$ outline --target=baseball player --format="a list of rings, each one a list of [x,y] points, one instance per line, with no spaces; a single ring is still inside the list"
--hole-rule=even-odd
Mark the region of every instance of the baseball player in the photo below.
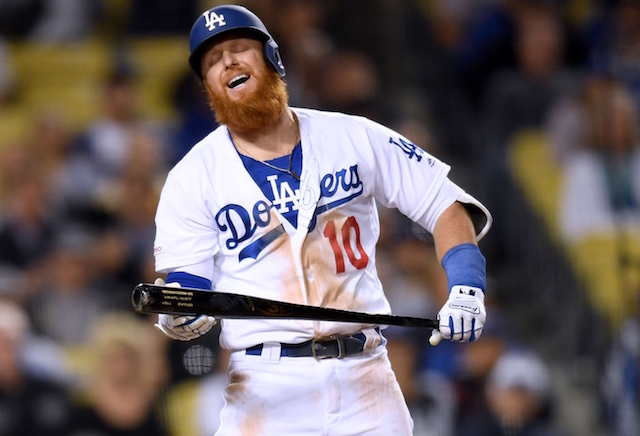
[[[155,259],[157,272],[167,274],[168,285],[236,293],[301,304],[389,315],[390,307],[376,272],[375,246],[380,232],[376,201],[397,209],[433,234],[437,253],[446,271],[450,289],[449,299],[439,313],[440,325],[429,341],[435,345],[443,338],[463,342],[479,338],[485,321],[485,260],[476,243],[492,226],[488,209],[447,178],[450,167],[394,131],[362,117],[289,107],[284,77],[285,69],[276,43],[259,17],[241,6],[223,5],[204,11],[191,28],[189,64],[206,89],[215,118],[222,125],[203,139],[171,170],[163,188],[156,215]],[[350,323],[265,319],[247,320],[227,319],[221,320],[220,346],[231,351],[219,435],[411,435],[412,421],[388,360],[381,326]],[[216,318],[159,315],[157,327],[173,339],[190,340],[204,334],[216,323]],[[476,229],[470,217],[476,211],[482,218]]]

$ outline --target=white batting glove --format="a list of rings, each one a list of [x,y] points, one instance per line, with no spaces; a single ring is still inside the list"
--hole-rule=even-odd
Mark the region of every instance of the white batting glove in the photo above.
[[[470,342],[479,338],[482,332],[486,319],[486,311],[484,303],[484,293],[480,288],[456,285],[452,287],[448,300],[444,305],[438,314],[439,326],[439,330],[433,330],[429,340],[430,344],[434,346],[438,344],[443,338],[458,342]]]
[[[207,333],[217,322],[216,318],[212,316],[201,315],[197,316],[174,315],[158,314],[158,321],[154,326],[159,330],[169,337],[175,340],[188,341],[195,339]],[[165,284],[164,279],[158,278],[153,284],[164,286]],[[165,285],[167,286],[179,288],[180,284],[176,282]]]

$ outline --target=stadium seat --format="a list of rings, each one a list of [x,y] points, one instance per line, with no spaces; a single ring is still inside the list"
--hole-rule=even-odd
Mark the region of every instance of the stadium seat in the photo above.
[[[38,44],[31,42],[12,43],[10,58],[17,78],[18,96],[15,105],[23,111],[37,111],[43,108],[52,108],[63,113],[72,128],[80,129],[96,116],[99,105],[98,99],[101,87],[112,66],[112,50],[106,43],[94,40],[69,44]]]
[[[172,436],[192,436],[198,434],[197,419],[195,415],[197,407],[198,392],[200,385],[198,381],[194,379],[181,382],[170,389],[167,394],[163,410],[168,427]]]
[[[93,85],[86,83],[79,82],[74,84],[68,84],[64,86],[49,87],[35,86],[23,90],[22,104],[27,107],[31,107],[32,111],[52,110],[62,115],[68,122],[69,127],[74,131],[78,131],[87,125],[99,115],[100,109],[100,98],[101,85],[97,83]]]
[[[53,85],[87,79],[92,80],[104,78],[111,67],[112,59],[112,49],[104,42],[92,40],[75,43],[55,44],[48,45],[29,42],[12,43],[10,58],[16,73],[20,86],[27,86],[40,83],[48,85]]]
[[[534,210],[544,221],[554,242],[559,242],[559,191],[562,181],[562,169],[554,160],[544,132],[537,130],[524,130],[515,135],[510,144],[509,156],[512,172],[516,182],[522,190]]]
[[[175,116],[174,110],[173,95],[176,84],[180,77],[189,72],[188,62],[189,46],[187,39],[178,37],[141,37],[131,39],[127,46],[127,56],[137,76],[137,84],[141,114],[149,118],[164,119]]]
[[[592,304],[609,319],[614,328],[620,327],[625,320],[637,311],[637,301],[640,294],[640,255],[635,252],[640,244],[640,235],[628,235],[621,237],[611,234],[590,235],[568,245],[570,256],[579,276],[583,278]],[[622,262],[621,257],[627,255],[629,262]]]
[[[561,238],[559,224],[559,212],[560,190],[563,178],[562,168],[554,159],[544,132],[535,130],[526,130],[518,133],[510,144],[509,155],[512,174],[516,182],[534,211],[543,221],[552,239],[567,254],[575,274],[583,284],[592,306],[608,319],[614,330],[636,310],[637,300],[640,295],[640,234],[629,234],[622,236],[611,234],[591,234],[576,241],[568,242]],[[627,263],[621,262],[621,253],[627,254]]]
[[[13,107],[0,108],[0,149],[1,149],[8,144],[26,139],[31,128],[31,117],[29,111],[23,108],[11,106]]]

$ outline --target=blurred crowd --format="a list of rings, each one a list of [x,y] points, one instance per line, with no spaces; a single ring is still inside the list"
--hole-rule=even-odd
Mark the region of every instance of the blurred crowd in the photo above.
[[[261,17],[281,47],[291,105],[363,115],[401,132],[419,146],[452,165],[450,177],[486,204],[494,215],[496,226],[480,244],[488,263],[488,321],[481,340],[471,344],[444,343],[430,348],[423,332],[398,328],[385,329],[390,357],[415,421],[415,435],[472,436],[639,435],[640,427],[640,0],[248,0],[241,2]],[[138,282],[154,282],[154,216],[160,189],[169,168],[216,125],[201,88],[184,63],[184,74],[172,84],[173,116],[160,119],[141,115],[136,68],[119,51],[127,39],[186,37],[197,15],[222,1],[189,0],[0,0],[0,114],[21,99],[21,81],[11,63],[11,47],[22,42],[62,46],[97,38],[113,45],[113,67],[101,85],[99,116],[77,129],[59,111],[35,107],[28,136],[0,147],[0,436],[35,435],[214,435],[218,422],[228,353],[218,347],[216,331],[189,343],[171,342],[152,328],[154,318],[133,313],[129,294]],[[544,194],[559,199],[548,227],[525,229],[570,257],[595,239],[609,241],[616,288],[601,296],[577,267],[568,267],[602,316],[607,345],[595,359],[592,409],[574,411],[558,378],[567,359],[546,353],[536,325],[523,325],[517,317],[540,290],[538,284],[512,280],[522,269],[506,227],[528,224],[511,222],[508,186],[516,186],[511,153],[517,138],[528,132],[539,132],[550,157],[548,165],[559,172],[557,191]],[[432,317],[447,298],[446,276],[438,263],[430,235],[393,210],[382,210],[378,269],[395,314]],[[540,324],[563,325],[563,307],[538,315]]]

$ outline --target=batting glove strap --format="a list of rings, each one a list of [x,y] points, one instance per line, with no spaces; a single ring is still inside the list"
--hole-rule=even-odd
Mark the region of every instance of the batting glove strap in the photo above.
[[[483,330],[486,319],[486,311],[484,301],[484,293],[481,288],[457,285],[452,287],[447,301],[438,314],[439,326],[439,331],[442,338],[458,342],[471,342],[479,338]]]

